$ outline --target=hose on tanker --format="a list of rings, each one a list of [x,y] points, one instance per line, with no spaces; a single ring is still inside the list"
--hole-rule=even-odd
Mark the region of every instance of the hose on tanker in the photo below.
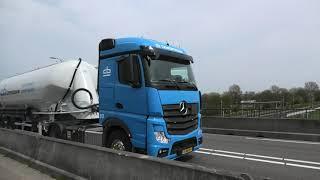
[[[72,103],[76,108],[81,109],[87,109],[91,108],[92,112],[97,112],[98,110],[98,104],[92,104],[93,102],[93,97],[91,92],[87,89],[84,88],[80,88],[78,89],[72,93],[71,99]],[[75,101],[75,95],[80,91],[84,91],[88,93],[90,97],[91,105],[84,107],[82,107],[76,104]],[[69,86],[66,92],[60,101],[56,104],[55,111],[56,113],[58,109],[58,107],[64,100],[67,96],[71,90],[72,85],[76,74],[78,69],[81,64],[82,60],[83,59],[79,58],[79,61],[73,73],[72,78],[70,82]]]
[[[58,107],[63,101],[66,97],[70,91],[75,77],[77,71],[82,61],[81,57],[80,59],[79,57],[79,61],[73,73],[73,75],[68,88],[66,92],[60,101],[56,104],[55,111],[56,113],[58,109]]]
[[[83,88],[80,88],[78,89],[72,93],[71,99],[72,103],[76,108],[81,109],[87,109],[91,108],[93,112],[98,112],[98,104],[93,104],[93,96],[91,92],[87,89]],[[91,104],[87,106],[83,107],[79,106],[75,101],[75,95],[79,92],[81,91],[84,91],[88,93],[90,97]]]

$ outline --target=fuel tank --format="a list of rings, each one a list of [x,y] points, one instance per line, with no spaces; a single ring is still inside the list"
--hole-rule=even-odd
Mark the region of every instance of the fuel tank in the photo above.
[[[98,104],[97,83],[97,69],[92,65],[84,61],[76,60],[72,60],[55,64],[31,71],[5,79],[0,82],[0,102],[1,108],[11,108],[24,106],[24,107],[33,109],[34,111],[47,112],[55,112],[53,111],[65,112],[80,111],[73,104],[71,101],[71,96],[74,91],[80,88],[84,88],[91,92],[93,100],[92,102],[90,99],[89,93],[84,91],[79,91],[75,96],[75,101],[78,106],[83,107],[92,104]],[[92,115],[84,114],[80,115],[76,113],[72,114],[78,118],[93,118]],[[70,85],[70,91],[67,93],[69,87]]]

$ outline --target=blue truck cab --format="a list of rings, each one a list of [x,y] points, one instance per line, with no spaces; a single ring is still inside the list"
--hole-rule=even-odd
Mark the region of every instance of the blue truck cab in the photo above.
[[[185,51],[179,48],[171,46],[169,44],[141,38],[121,38],[119,39],[105,39],[100,42],[99,47],[98,89],[99,93],[99,122],[103,127],[103,145],[110,148],[147,154],[151,156],[162,157],[170,159],[174,159],[196,150],[202,145],[202,131],[200,127],[201,113],[200,115],[201,95],[196,85],[191,66],[193,60],[191,56],[187,55]]]

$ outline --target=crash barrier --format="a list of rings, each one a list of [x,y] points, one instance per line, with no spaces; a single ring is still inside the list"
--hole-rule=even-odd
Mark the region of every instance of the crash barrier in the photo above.
[[[226,134],[237,135],[252,136],[256,136],[272,138],[278,138],[298,140],[320,141],[320,121],[318,120],[295,119],[265,118],[242,118],[220,117],[207,116],[202,118],[202,125],[204,132],[209,133]]]
[[[176,161],[157,158],[147,156],[128,152],[117,151],[101,147],[47,137],[41,136],[37,134],[18,130],[10,130],[0,128],[0,146],[22,154],[37,161],[63,170],[76,175],[92,180],[98,180],[107,179],[120,180],[124,179],[133,180],[158,180],[162,179],[167,180],[220,180],[244,180],[241,176],[226,172],[222,172],[196,165]]]

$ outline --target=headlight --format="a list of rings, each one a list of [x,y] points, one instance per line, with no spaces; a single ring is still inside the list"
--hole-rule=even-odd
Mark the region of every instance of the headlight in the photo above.
[[[164,132],[162,131],[158,132],[154,132],[155,137],[157,141],[161,143],[168,144],[170,140],[171,139],[169,139],[166,137]]]

